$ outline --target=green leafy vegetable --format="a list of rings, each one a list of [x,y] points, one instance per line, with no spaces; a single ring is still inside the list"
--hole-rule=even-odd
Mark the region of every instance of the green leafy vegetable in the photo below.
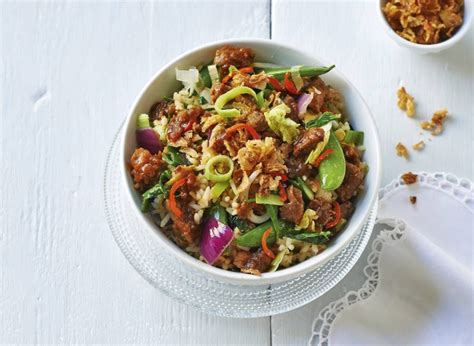
[[[364,132],[360,131],[357,131],[352,130],[348,131],[343,140],[345,143],[352,144],[357,145],[355,146],[363,145],[364,141]]]
[[[272,221],[267,221],[244,234],[236,238],[237,245],[245,247],[259,247],[261,244],[261,239],[264,233],[268,228],[272,226]],[[272,245],[276,240],[276,235],[275,230],[272,230],[267,240],[267,244]]]
[[[228,219],[226,210],[221,206],[219,204],[215,204],[208,209],[206,214],[207,214],[206,218],[213,217],[217,219],[220,222],[226,225],[228,224]]]
[[[236,215],[231,215],[229,219],[230,225],[233,229],[234,228],[238,227],[240,231],[245,232],[246,232],[253,228],[254,227],[253,224],[246,220],[241,218]]]
[[[328,149],[332,149],[334,151],[326,159],[322,161],[319,167],[319,173],[321,181],[321,187],[326,190],[334,190],[338,188],[342,183],[344,179],[346,170],[346,164],[344,154],[340,144],[334,134],[331,131],[327,147]]]
[[[275,232],[276,236],[277,240],[278,239],[280,238],[280,234],[281,228],[278,217],[278,207],[274,205],[267,204],[266,206],[265,204],[267,214],[270,215],[270,218],[272,222],[273,232]]]
[[[202,81],[204,87],[206,87],[210,88],[212,85],[212,83],[208,68],[208,66],[203,66],[199,72],[201,81]]]
[[[163,160],[168,164],[172,166],[186,165],[190,165],[184,154],[180,153],[178,148],[173,147],[168,145],[167,147],[167,151],[163,156]]]
[[[142,195],[142,201],[141,208],[142,212],[148,212],[151,207],[151,203],[157,196],[162,194],[166,197],[168,196],[170,188],[164,184],[171,178],[171,171],[167,170],[162,172],[159,178],[159,182],[149,189],[145,191]]]
[[[277,134],[282,137],[284,141],[291,144],[299,133],[299,129],[298,131],[299,124],[290,119],[286,117],[286,114],[290,112],[290,108],[286,104],[282,103],[282,104],[276,106],[269,111],[264,113],[267,122],[271,130],[273,130]]]
[[[329,112],[324,112],[319,118],[310,120],[304,124],[306,128],[320,127],[326,124],[331,121],[339,119],[341,116],[341,114],[336,114]]]
[[[297,177],[296,179],[291,179],[290,182],[292,185],[298,188],[304,193],[305,197],[306,197],[310,200],[314,199],[314,194],[310,187],[307,185],[301,177]]]

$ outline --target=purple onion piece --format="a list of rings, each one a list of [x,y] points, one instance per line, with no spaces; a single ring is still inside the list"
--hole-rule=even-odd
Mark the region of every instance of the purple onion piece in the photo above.
[[[233,230],[228,226],[222,223],[215,218],[214,217],[210,217],[205,224],[201,234],[200,247],[200,252],[208,264],[212,265],[219,257],[231,242],[234,236]]]
[[[161,149],[161,144],[160,140],[158,136],[155,132],[150,126],[149,117],[147,114],[139,114],[137,121],[136,138],[138,146],[148,150],[153,154],[158,153]]]
[[[161,151],[161,144],[159,139],[157,135],[153,129],[149,128],[144,128],[140,129],[136,129],[136,138],[138,146],[148,150],[153,154],[155,154]]]
[[[306,112],[308,106],[311,102],[313,98],[313,94],[312,93],[308,94],[304,93],[298,98],[298,110],[299,114],[302,114]]]

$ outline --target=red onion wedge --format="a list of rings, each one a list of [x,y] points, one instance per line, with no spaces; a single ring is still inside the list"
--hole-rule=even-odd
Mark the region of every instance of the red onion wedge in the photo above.
[[[205,224],[201,235],[200,248],[201,255],[202,255],[208,264],[212,265],[216,261],[232,240],[234,235],[233,230],[228,226],[222,223],[215,218],[214,217],[210,217]]]
[[[138,117],[136,133],[136,138],[138,146],[148,150],[153,154],[158,153],[161,149],[161,143],[159,138],[157,134],[150,126],[149,118],[147,114],[142,114]]]
[[[306,111],[308,106],[311,102],[313,98],[313,94],[312,93],[310,94],[303,93],[298,99],[298,110],[299,114],[304,114]]]

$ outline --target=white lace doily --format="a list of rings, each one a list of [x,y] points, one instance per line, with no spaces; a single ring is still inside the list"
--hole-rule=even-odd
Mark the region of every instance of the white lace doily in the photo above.
[[[400,177],[379,191],[380,204],[379,217],[369,248],[362,256],[356,266],[361,266],[366,279],[360,288],[352,290],[340,298],[333,301],[321,310],[313,325],[312,336],[309,343],[315,345],[342,344],[350,341],[351,344],[410,343],[432,344],[450,342],[462,344],[472,342],[472,302],[459,302],[458,311],[453,307],[449,313],[460,320],[455,322],[462,330],[451,336],[449,328],[456,329],[446,323],[442,327],[447,333],[434,330],[443,318],[443,311],[434,314],[432,321],[424,321],[421,330],[410,331],[413,335],[405,336],[400,332],[394,336],[384,330],[390,324],[396,324],[397,317],[391,317],[390,313],[380,314],[390,321],[378,321],[377,327],[371,330],[371,319],[364,320],[364,314],[375,315],[373,299],[369,301],[381,284],[380,264],[384,259],[384,250],[394,246],[400,248],[408,233],[416,244],[428,244],[429,252],[419,261],[435,262],[439,258],[443,258],[443,264],[454,266],[453,272],[461,271],[460,280],[467,293],[472,292],[472,234],[474,218],[474,184],[466,179],[460,179],[451,174],[420,172],[417,185],[406,186]],[[434,230],[445,227],[439,220],[447,220],[443,215],[453,217],[452,232],[456,232],[460,237],[446,236],[446,241],[437,242],[430,238],[437,236]],[[408,198],[412,195],[417,195],[417,204],[411,206]],[[446,276],[437,279],[437,283],[442,286],[443,278],[449,275],[452,267],[448,267]],[[417,263],[413,263],[415,277],[419,275]],[[441,248],[440,253],[437,257],[430,257]],[[355,319],[354,312],[355,307],[360,314]],[[391,296],[386,298],[388,310]],[[422,304],[412,301],[408,304]],[[463,328],[463,323],[467,323],[467,328]],[[395,266],[389,263],[384,267]],[[405,319],[411,319],[408,313]],[[454,280],[448,285],[455,285]],[[453,299],[452,306],[457,303]],[[417,314],[411,310],[412,316]],[[425,251],[423,247],[419,251]]]

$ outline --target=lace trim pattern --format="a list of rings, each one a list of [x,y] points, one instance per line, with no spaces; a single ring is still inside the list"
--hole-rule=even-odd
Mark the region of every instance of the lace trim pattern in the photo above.
[[[309,341],[309,345],[318,345],[327,346],[331,325],[339,314],[355,303],[365,300],[370,297],[377,287],[379,278],[379,269],[378,265],[382,251],[385,245],[393,245],[406,236],[406,226],[403,221],[391,219],[386,219],[382,220],[378,220],[376,225],[382,225],[386,227],[380,231],[371,245],[371,251],[367,258],[367,264],[364,268],[364,274],[367,279],[359,290],[349,292],[343,297],[331,303],[321,310],[321,312],[313,323],[312,331],[312,335]],[[474,184],[467,179],[463,178],[458,178],[451,174],[447,173],[434,173],[418,172],[418,183],[438,190],[448,194],[465,205],[469,210],[474,212]],[[385,187],[380,189],[379,194],[379,200],[382,201],[398,189],[405,185],[400,176]]]

